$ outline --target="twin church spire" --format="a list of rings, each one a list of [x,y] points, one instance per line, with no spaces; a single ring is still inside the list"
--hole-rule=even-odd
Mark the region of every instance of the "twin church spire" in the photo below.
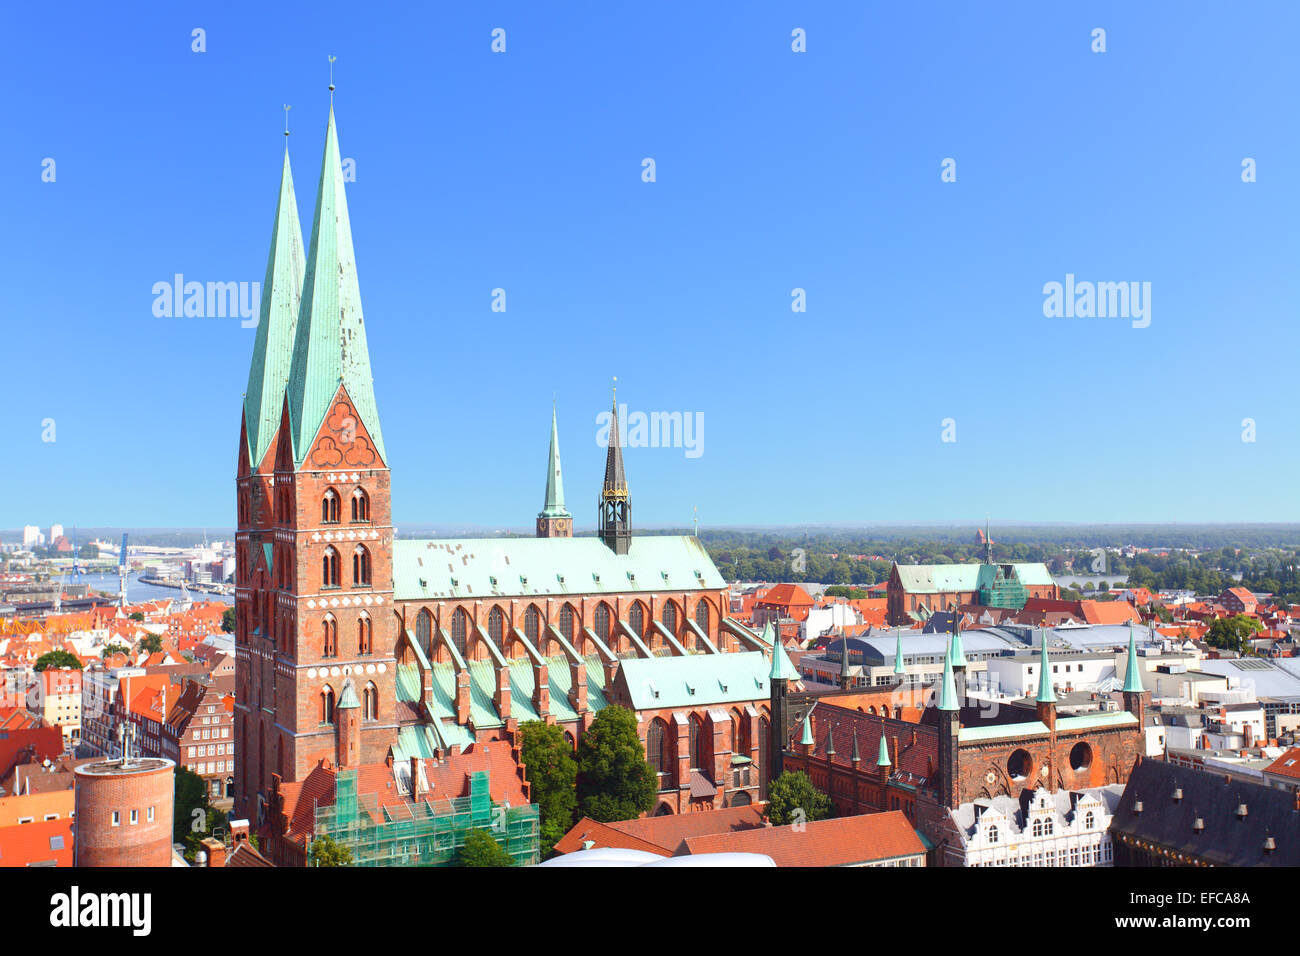
[[[295,467],[304,464],[342,386],[381,461],[387,462],[374,393],[334,111],[331,104],[309,247],[305,253],[288,153],[286,149],[243,414],[250,470],[259,470],[276,437],[287,404],[288,437]],[[612,410],[605,476],[599,506],[599,536],[616,554],[626,554],[630,546],[630,508],[616,404]],[[572,537],[572,516],[565,507],[556,418],[553,408],[545,502],[537,518],[538,537]]]
[[[289,434],[295,466],[303,464],[341,386],[345,388],[355,416],[382,461],[387,462],[375,400],[334,113],[331,106],[309,248],[305,257],[287,148],[244,409],[250,467],[257,470],[273,440],[287,399]]]

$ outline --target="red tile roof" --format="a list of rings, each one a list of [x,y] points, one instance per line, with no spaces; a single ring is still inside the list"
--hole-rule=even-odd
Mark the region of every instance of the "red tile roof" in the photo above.
[[[590,841],[597,847],[611,847],[642,850],[668,856],[687,838],[716,834],[722,834],[763,827],[763,809],[759,804],[742,807],[650,817],[601,824],[584,816],[555,846],[557,853],[568,853],[583,849],[584,842]]]
[[[811,607],[814,603],[812,597],[803,589],[796,584],[778,584],[770,589],[766,595],[758,602],[762,604],[790,607]]]
[[[56,820],[36,822],[0,828],[0,867],[20,867],[53,861],[56,866],[71,867],[73,862],[73,820],[65,818]]]
[[[1279,758],[1266,768],[1264,772],[1283,776],[1300,781],[1300,748],[1293,747],[1284,752]]]
[[[755,853],[770,856],[779,867],[810,867],[854,865],[925,854],[925,846],[903,812],[889,811],[806,823],[797,829],[793,826],[770,827],[686,838],[674,855],[733,852]]]

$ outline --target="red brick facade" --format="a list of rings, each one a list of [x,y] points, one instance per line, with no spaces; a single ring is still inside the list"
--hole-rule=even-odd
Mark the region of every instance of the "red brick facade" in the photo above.
[[[117,866],[170,867],[172,858],[174,784],[174,763],[156,758],[141,758],[125,767],[114,760],[87,764],[75,768],[75,865],[79,867],[113,867]]]

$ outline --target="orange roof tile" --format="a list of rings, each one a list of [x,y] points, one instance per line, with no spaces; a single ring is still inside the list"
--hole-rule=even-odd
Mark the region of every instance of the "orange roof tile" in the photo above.
[[[798,830],[793,826],[769,827],[685,838],[674,855],[732,852],[766,854],[780,867],[815,867],[849,865],[922,855],[926,852],[924,844],[902,811],[890,811],[804,823]]]

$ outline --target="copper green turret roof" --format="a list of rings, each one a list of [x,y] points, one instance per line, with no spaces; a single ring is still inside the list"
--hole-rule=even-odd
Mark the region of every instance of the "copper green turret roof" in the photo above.
[[[1042,629],[1041,636],[1040,673],[1038,697],[1036,699],[1038,703],[1056,703],[1057,701],[1049,668],[1049,661],[1047,645],[1047,629]]]
[[[778,634],[773,636],[773,647],[771,671],[769,676],[771,680],[799,680],[799,675],[788,655]]]
[[[855,765],[860,762],[861,758],[858,737],[855,726],[853,729],[852,738],[852,749],[851,760]]]
[[[805,714],[802,725],[802,730],[801,745],[812,746],[814,742],[810,723],[809,714]]]
[[[836,751],[834,746],[833,729],[828,726],[827,731],[826,740],[825,755],[829,757],[835,755]]]
[[[558,447],[558,433],[555,409],[553,408],[552,422],[545,501],[543,510],[538,517],[571,517],[565,506],[561,470],[560,455]]]
[[[288,386],[295,463],[302,464],[340,384],[345,385],[358,419],[372,439],[376,451],[386,465],[387,461],[375,400],[334,115],[331,107],[326,134],[326,140]]]
[[[611,413],[611,427],[608,442],[606,467],[601,496],[619,495],[627,497],[627,485],[623,460],[617,402],[615,397]]]
[[[352,709],[360,707],[360,703],[355,692],[353,681],[349,678],[344,684],[336,708],[339,709]]]
[[[1144,691],[1136,649],[1134,632],[1131,622],[1129,628],[1129,643],[1128,647],[1125,680],[1122,691],[1126,693],[1140,693]]]
[[[938,708],[941,711],[953,712],[959,710],[953,671],[951,645],[945,656],[940,697]]]
[[[882,733],[879,746],[879,754],[877,764],[878,767],[886,767],[891,766],[891,762],[886,739]]]
[[[905,674],[905,670],[901,642],[901,630],[896,628],[896,651],[893,671],[897,675],[901,675]]]
[[[961,636],[959,611],[955,611],[953,636],[950,644],[949,651],[954,669],[964,669],[968,666],[965,656]]]
[[[255,470],[267,452],[280,421],[284,392],[288,381],[301,296],[305,261],[302,235],[288,155],[286,148],[256,331],[254,349],[244,401],[244,416],[250,467]]]
[[[849,678],[851,673],[850,671],[849,652],[847,642],[847,635],[842,638],[841,651],[840,677],[845,680]]]

